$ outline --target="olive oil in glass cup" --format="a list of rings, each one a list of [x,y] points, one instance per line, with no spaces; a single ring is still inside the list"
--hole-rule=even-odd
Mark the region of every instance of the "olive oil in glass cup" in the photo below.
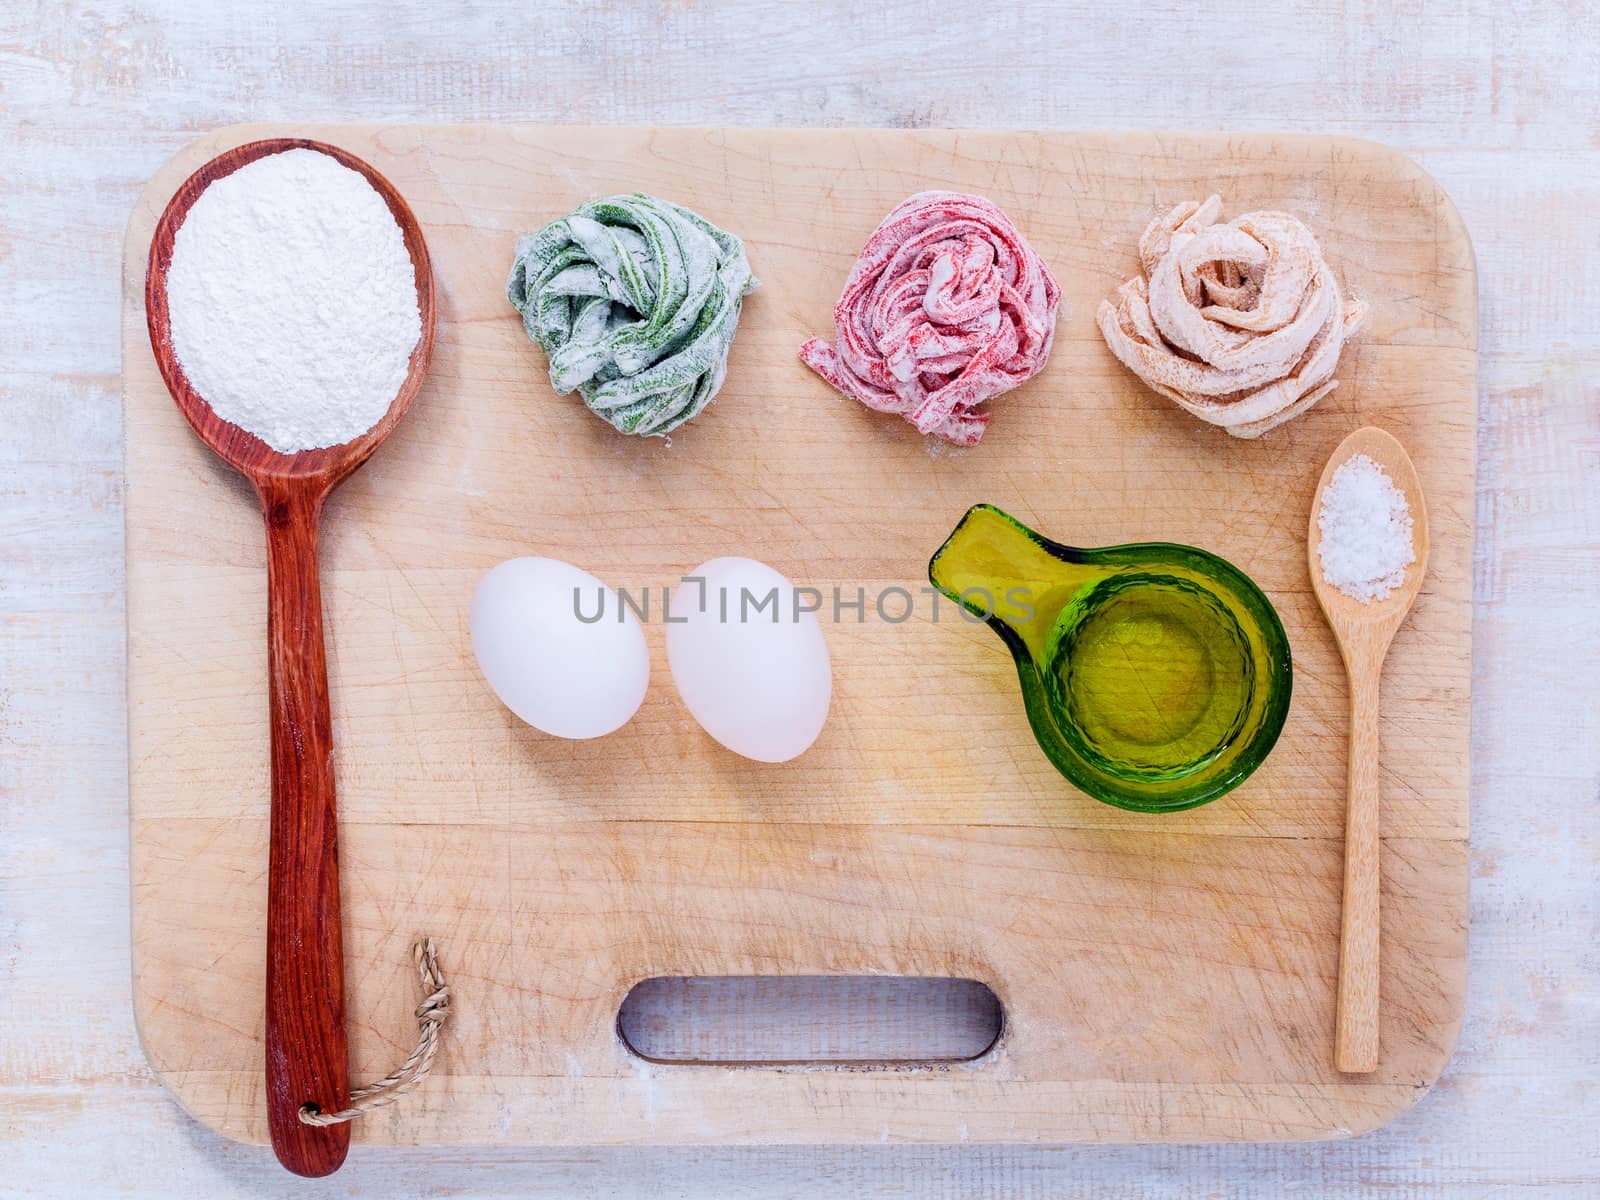
[[[929,563],[930,582],[993,627],[1014,657],[1032,732],[1047,757],[1070,782],[1100,801],[1134,811],[1169,812],[1202,805],[1239,785],[1260,765],[1277,740],[1289,708],[1293,676],[1287,639],[1271,602],[1247,576],[1217,555],[1188,546],[1155,542],[1084,550],[1053,542],[991,505],[971,508]]]

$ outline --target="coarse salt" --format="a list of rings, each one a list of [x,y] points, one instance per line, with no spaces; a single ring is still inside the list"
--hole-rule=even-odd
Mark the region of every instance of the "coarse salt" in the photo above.
[[[1319,560],[1324,578],[1339,590],[1364,604],[1385,598],[1402,583],[1406,568],[1415,561],[1413,523],[1405,496],[1372,458],[1358,453],[1337,467],[1324,493],[1317,520],[1320,533]]]
[[[260,157],[210,184],[192,204],[176,234],[166,281],[173,349],[190,383],[216,414],[285,453],[344,444],[368,431],[384,417],[408,375],[411,355],[422,333],[414,269],[398,224],[379,192],[360,174],[318,150],[296,149]]]

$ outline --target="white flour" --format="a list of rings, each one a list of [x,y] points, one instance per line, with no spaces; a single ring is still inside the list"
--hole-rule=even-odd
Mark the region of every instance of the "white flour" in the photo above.
[[[282,453],[342,444],[367,431],[383,417],[403,383],[421,328],[414,272],[400,229],[380,194],[359,174],[318,151],[296,149],[255,160],[209,186],[192,205],[176,235],[166,286],[174,351],[193,387],[221,418],[242,427]]]

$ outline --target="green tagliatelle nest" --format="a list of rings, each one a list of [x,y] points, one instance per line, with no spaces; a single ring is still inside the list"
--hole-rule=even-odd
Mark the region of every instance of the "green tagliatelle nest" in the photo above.
[[[548,353],[551,385],[563,395],[577,388],[589,409],[625,434],[666,435],[701,412],[721,388],[744,294],[756,287],[741,240],[682,207],[641,193],[588,202],[518,243],[508,285],[508,298],[522,315],[527,334]]]

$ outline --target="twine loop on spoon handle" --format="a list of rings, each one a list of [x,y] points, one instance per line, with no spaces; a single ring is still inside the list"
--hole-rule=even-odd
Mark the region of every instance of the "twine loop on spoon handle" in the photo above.
[[[417,941],[413,947],[413,958],[426,996],[415,1010],[419,1028],[419,1043],[402,1065],[385,1078],[352,1092],[350,1106],[335,1113],[323,1113],[308,1103],[299,1110],[299,1121],[312,1126],[328,1126],[350,1121],[368,1112],[392,1103],[421,1084],[429,1074],[439,1047],[441,1031],[450,1014],[450,993],[438,961],[432,937]]]

